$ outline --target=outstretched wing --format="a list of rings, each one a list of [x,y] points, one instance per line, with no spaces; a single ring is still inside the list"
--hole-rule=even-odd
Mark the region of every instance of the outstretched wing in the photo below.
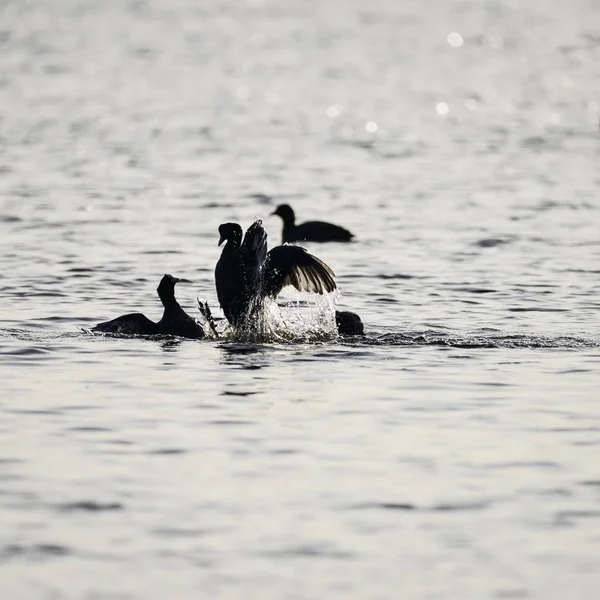
[[[268,252],[265,264],[263,268],[262,295],[276,297],[286,285],[291,285],[300,291],[306,291],[321,294],[331,292],[336,289],[335,276],[331,268],[318,258],[308,253],[306,249],[299,246],[283,245],[274,248]]]
[[[140,313],[131,313],[97,325],[90,331],[96,332],[111,333],[129,335],[152,335],[160,333],[160,329],[158,325],[150,320],[144,315]]]
[[[262,221],[257,219],[247,230],[240,249],[240,253],[245,276],[248,283],[258,281],[260,274],[260,270],[267,257],[267,235],[262,225]]]

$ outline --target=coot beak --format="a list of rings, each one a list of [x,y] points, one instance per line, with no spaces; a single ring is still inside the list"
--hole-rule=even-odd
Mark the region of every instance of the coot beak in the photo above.
[[[218,243],[218,247],[219,246],[227,239],[222,235],[221,235]]]

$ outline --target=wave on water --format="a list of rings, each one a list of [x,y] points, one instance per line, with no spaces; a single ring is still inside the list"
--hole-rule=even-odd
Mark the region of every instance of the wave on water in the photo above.
[[[458,334],[452,335],[435,331],[419,332],[385,332],[367,331],[364,335],[340,336],[335,329],[321,328],[317,325],[301,328],[286,328],[285,324],[281,329],[274,328],[255,330],[236,330],[228,326],[216,336],[209,331],[206,338],[200,342],[212,341],[230,343],[239,346],[245,344],[251,345],[262,344],[289,345],[327,343],[366,347],[385,346],[403,346],[407,347],[430,346],[469,349],[557,349],[580,350],[600,348],[600,341],[578,337],[563,336],[553,337],[538,335],[507,335],[499,334],[489,335],[480,334],[464,335]],[[177,338],[167,335],[139,336],[130,336],[119,334],[94,333],[87,330],[82,330],[95,335],[120,338],[135,337],[158,341]]]
[[[430,329],[424,330],[378,330],[365,323],[365,335],[338,335],[335,318],[335,303],[333,298],[320,297],[316,300],[295,299],[277,303],[269,300],[262,306],[251,326],[246,329],[233,329],[224,318],[215,318],[214,330],[202,314],[197,315],[197,320],[204,328],[206,336],[201,342],[223,342],[237,345],[256,344],[294,345],[299,344],[337,344],[366,347],[373,346],[403,346],[407,347],[430,346],[470,349],[557,349],[580,350],[600,348],[600,340],[577,336],[549,336],[541,334],[516,334],[487,329],[470,332],[453,332]],[[46,355],[56,350],[63,340],[80,338],[82,334],[89,337],[102,338],[134,338],[155,341],[179,340],[178,336],[164,335],[133,336],[124,334],[94,332],[73,319],[74,331],[56,331],[49,320],[41,328],[38,322],[0,331],[0,355]],[[26,342],[28,348],[17,348],[11,341]]]
[[[415,332],[411,333],[389,332],[381,333],[369,332],[363,337],[342,338],[342,342],[365,346],[432,346],[469,349],[568,349],[574,350],[600,348],[600,341],[577,337],[562,336],[556,337],[551,337],[540,335],[526,335],[522,334],[514,335],[497,333],[493,334],[486,333],[465,335],[444,333],[429,330],[425,332]]]

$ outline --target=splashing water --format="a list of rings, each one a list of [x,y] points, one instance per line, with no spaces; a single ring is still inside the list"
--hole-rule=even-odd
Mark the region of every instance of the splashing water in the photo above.
[[[248,322],[245,328],[233,328],[228,325],[218,334],[228,341],[260,343],[299,343],[331,341],[337,338],[338,334],[335,319],[335,307],[336,293],[322,296],[297,292],[281,298],[279,303],[270,298],[259,299],[250,307]]]
[[[322,296],[311,294],[295,293],[293,298],[287,300],[283,299],[279,306],[271,300],[272,307],[268,312],[268,316],[276,315],[281,325],[273,330],[279,341],[298,342],[309,342],[328,341],[338,338],[338,333],[335,318],[335,302],[337,298],[336,293]],[[284,308],[284,314],[281,313],[280,308]]]

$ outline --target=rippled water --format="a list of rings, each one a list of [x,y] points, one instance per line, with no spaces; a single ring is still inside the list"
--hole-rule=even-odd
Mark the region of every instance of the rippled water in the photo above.
[[[595,2],[387,1],[200,2],[33,0],[0,3],[0,223],[2,323],[0,330],[0,575],[3,599],[292,598],[592,598],[597,594],[600,532],[599,408],[600,142],[600,24]],[[217,309],[213,275],[220,222],[263,219],[273,245],[280,235],[280,221],[267,215],[282,200],[295,206],[299,219],[327,218],[351,229],[357,242],[308,246],[337,272],[340,308],[358,311],[366,325],[366,338],[292,343],[109,338],[84,331],[98,322],[137,309],[158,320],[162,310],[154,289],[166,271],[195,281],[176,290],[181,304],[194,315],[197,294]],[[281,312],[293,323],[301,312],[293,292]]]

